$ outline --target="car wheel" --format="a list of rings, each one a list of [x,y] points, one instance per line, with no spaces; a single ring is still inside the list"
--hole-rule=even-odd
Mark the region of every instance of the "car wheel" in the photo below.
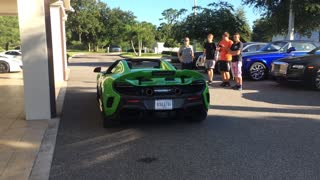
[[[118,121],[115,120],[117,119],[109,117],[105,116],[104,107],[103,109],[103,105],[102,101],[103,102],[101,98],[99,98],[99,108],[101,112],[101,114],[103,121],[103,127],[106,128],[110,128],[114,127],[119,124]]]
[[[251,74],[249,74],[251,79],[257,81],[259,81],[265,79],[265,78],[267,74],[267,69],[265,65],[263,63],[259,62],[257,62],[253,63],[250,67],[249,72]]]
[[[320,91],[320,73],[318,73],[315,75],[314,84],[314,88],[319,91]]]
[[[197,113],[197,114],[192,116],[190,119],[187,119],[191,122],[200,122],[204,121],[207,117],[207,112],[206,110],[202,110],[198,112]]]
[[[99,92],[99,89],[97,85],[96,91],[97,89],[96,94],[96,98],[98,102],[100,98]],[[99,103],[100,103],[100,102],[99,101]]]
[[[0,73],[6,73],[10,72],[10,67],[8,63],[4,62],[0,62]]]
[[[120,125],[119,124],[116,120],[109,117],[106,117],[102,112],[103,120],[103,127],[106,128],[112,128],[118,126],[116,125]]]

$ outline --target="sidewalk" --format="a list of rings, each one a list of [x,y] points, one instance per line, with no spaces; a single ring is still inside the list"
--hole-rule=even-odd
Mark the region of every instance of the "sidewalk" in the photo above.
[[[48,121],[44,120],[32,121],[26,121],[24,115],[23,81],[22,73],[8,73],[4,74],[0,74],[0,146],[0,180],[13,179],[17,179],[21,180],[28,179],[32,170],[40,148],[43,137],[48,127]],[[57,95],[59,93],[57,88],[56,93]]]

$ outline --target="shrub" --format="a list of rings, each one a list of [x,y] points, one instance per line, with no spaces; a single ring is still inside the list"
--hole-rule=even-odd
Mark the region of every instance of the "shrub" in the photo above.
[[[71,41],[70,46],[69,44],[70,48],[69,46],[68,49],[83,50],[87,50],[87,49],[86,45],[85,45],[79,41]]]
[[[173,51],[162,51],[162,53],[161,54],[173,56],[177,56],[177,52]]]

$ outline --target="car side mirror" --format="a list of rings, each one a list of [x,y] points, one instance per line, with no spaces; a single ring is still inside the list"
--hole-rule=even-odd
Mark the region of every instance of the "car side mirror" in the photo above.
[[[101,67],[96,67],[93,72],[98,73],[102,72],[101,71]]]
[[[287,53],[290,53],[297,50],[296,49],[295,47],[290,47],[287,51]]]

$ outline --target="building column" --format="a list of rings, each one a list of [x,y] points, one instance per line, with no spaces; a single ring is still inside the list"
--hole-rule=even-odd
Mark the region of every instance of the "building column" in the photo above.
[[[54,50],[53,57],[54,66],[55,74],[55,79],[56,83],[59,83],[64,81],[64,74],[65,70],[64,57],[63,41],[62,22],[62,12],[64,12],[63,7],[63,3],[62,1],[58,1],[53,4],[50,5],[51,26],[52,32],[52,45]]]
[[[39,119],[47,120],[52,118],[55,114],[56,109],[55,101],[54,78],[52,55],[51,29],[50,20],[50,11],[49,6],[50,0],[17,0],[18,8],[19,22],[21,42],[21,46],[23,65],[24,87],[25,112],[27,120],[41,120]]]

